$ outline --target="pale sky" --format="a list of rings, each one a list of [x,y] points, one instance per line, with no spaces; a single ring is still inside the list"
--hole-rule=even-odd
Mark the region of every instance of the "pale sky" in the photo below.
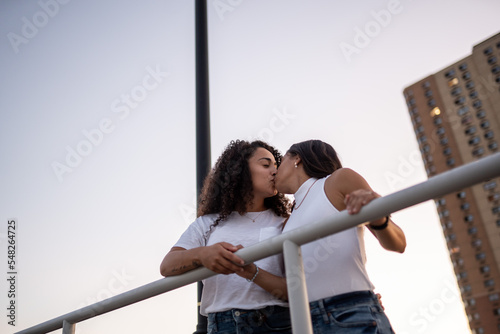
[[[194,1],[81,1],[55,0],[23,1],[5,0],[0,3],[1,56],[0,107],[0,236],[2,269],[7,276],[7,222],[17,218],[17,245],[16,327],[9,326],[5,307],[0,321],[1,333],[12,333],[161,278],[158,264],[195,216],[195,170]],[[313,138],[325,140],[336,148],[344,165],[361,173],[382,196],[427,180],[402,92],[405,87],[470,54],[474,45],[499,32],[500,2],[491,0],[422,1],[232,0],[210,0],[208,4],[209,28],[212,159],[213,163],[231,139],[264,139],[284,153],[292,143]],[[368,270],[397,334],[470,333],[436,210],[432,201],[393,214],[393,219],[405,230],[408,245],[404,255],[383,251],[371,235],[366,235]],[[76,325],[76,333],[193,333],[196,325],[196,288],[194,284]],[[7,280],[0,282],[0,305],[9,304]]]

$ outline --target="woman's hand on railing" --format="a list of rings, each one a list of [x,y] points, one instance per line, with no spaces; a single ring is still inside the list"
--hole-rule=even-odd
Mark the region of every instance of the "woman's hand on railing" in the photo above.
[[[200,253],[200,261],[203,266],[217,273],[224,274],[229,274],[241,272],[245,270],[243,266],[245,261],[233,253],[242,247],[240,246],[235,246],[229,243],[221,242],[210,246],[202,247],[204,248]]]

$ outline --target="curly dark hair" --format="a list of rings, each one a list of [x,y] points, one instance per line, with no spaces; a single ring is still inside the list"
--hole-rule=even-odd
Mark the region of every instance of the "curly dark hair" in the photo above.
[[[242,140],[236,140],[229,143],[206,178],[199,198],[198,209],[198,216],[209,214],[218,214],[218,217],[212,226],[211,229],[220,222],[225,220],[234,210],[245,215],[248,204],[253,200],[253,191],[252,180],[248,161],[259,147],[263,148],[272,153],[279,167],[282,156],[275,148],[262,141],[256,141],[250,142]],[[276,195],[265,199],[264,204],[266,208],[272,209],[275,214],[286,219],[289,215],[290,209],[290,202],[283,194],[279,193]]]

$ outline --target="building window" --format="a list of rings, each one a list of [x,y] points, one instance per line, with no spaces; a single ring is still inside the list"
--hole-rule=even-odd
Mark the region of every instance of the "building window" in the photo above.
[[[449,215],[449,210],[445,210],[441,212],[439,212],[439,217],[441,218],[450,216]]]
[[[497,219],[496,223],[497,227],[500,227],[500,219]]]
[[[459,280],[467,278],[467,272],[461,272],[456,275],[458,281]]]
[[[483,110],[479,110],[478,112],[477,110],[476,117],[480,119],[481,119],[485,117],[486,116],[486,112]]]
[[[427,139],[425,135],[420,136],[422,137],[418,137],[417,141],[421,144],[427,142]]]
[[[460,205],[461,210],[469,210],[470,208],[470,204],[466,202]]]
[[[460,291],[463,293],[467,293],[472,291],[471,286],[468,284],[465,285],[460,287]]]
[[[414,107],[415,108],[410,109],[410,113],[413,117],[414,116],[418,114],[418,108]]]
[[[500,83],[500,76],[497,76],[495,80],[496,83]]]
[[[488,60],[488,64],[492,65],[496,63],[497,61],[497,57],[495,56],[491,56],[493,57],[489,57]]]
[[[474,99],[478,97],[478,95],[477,91],[473,90],[475,91],[470,92],[469,97],[472,99]]]
[[[468,135],[475,134],[477,129],[476,128],[475,126],[472,126],[468,128],[464,131],[466,135]]]
[[[472,121],[472,117],[468,115],[464,117],[463,117],[461,121],[463,125],[469,125]]]
[[[487,48],[483,51],[485,55],[489,55],[492,54],[493,50],[492,47],[489,47]]]
[[[477,157],[482,156],[484,153],[484,148],[480,147],[477,148],[472,151],[472,154]]]
[[[440,140],[440,144],[443,146],[447,145],[449,141],[448,142],[448,138],[445,137]]]
[[[485,266],[481,266],[480,268],[480,272],[484,274],[485,274],[490,272],[490,267],[486,265]]]
[[[414,98],[411,98],[409,101],[410,106],[412,106],[416,104],[416,102]]]
[[[436,105],[436,101],[433,99],[432,99],[428,101],[428,106],[430,107],[434,107]]]
[[[483,128],[484,129],[489,128],[490,124],[488,120],[483,120],[480,124],[481,128]]]
[[[443,127],[439,127],[436,132],[438,135],[442,135],[445,134],[445,129]]]
[[[447,156],[451,155],[452,151],[451,148],[448,147],[443,150],[443,154]]]
[[[468,72],[464,72],[462,76],[462,78],[466,80],[470,79],[471,76],[469,72],[467,71]]]
[[[482,241],[479,239],[475,240],[470,244],[474,247],[478,248],[482,245]]]
[[[476,260],[481,261],[485,259],[486,257],[485,253],[483,252],[479,253],[475,255]]]
[[[467,306],[475,306],[476,304],[476,302],[474,298],[470,298],[472,299],[468,299],[466,302]]]
[[[484,184],[483,187],[486,190],[490,190],[496,188],[497,185],[495,180],[489,182]]]
[[[441,125],[442,123],[442,119],[439,117],[435,117],[433,121],[435,125]]]
[[[464,106],[462,107],[457,110],[457,114],[460,116],[462,116],[469,112],[469,108],[468,106]]]
[[[462,91],[463,90],[459,87],[454,87],[456,88],[452,89],[451,93],[454,97],[455,96],[459,95]]]
[[[422,147],[422,151],[426,153],[430,152],[430,146],[427,144],[426,144]]]
[[[427,97],[429,97],[433,96],[433,92],[431,90],[427,90],[425,93],[426,98]]]
[[[469,235],[473,235],[477,234],[477,229],[476,227],[472,227],[468,229],[468,233]],[[477,259],[477,256],[476,257]]]
[[[481,100],[477,100],[473,102],[473,104],[474,108],[478,109],[482,106],[482,102]]]
[[[492,293],[494,294],[490,294],[489,297],[489,301],[494,302],[494,301],[498,301],[500,299],[500,295],[497,293]]]
[[[495,283],[493,279],[489,279],[489,280],[484,281],[484,286],[488,288],[488,287],[492,287],[495,286]]]
[[[497,74],[500,73],[500,66],[498,65],[497,65],[495,66],[491,69],[491,71],[493,74]]]
[[[496,151],[498,148],[498,146],[497,142],[493,142],[489,144],[488,143],[488,148],[493,151]]]
[[[445,73],[445,77],[449,78],[450,77],[454,76],[455,74],[455,70],[453,69],[451,69]]]
[[[500,206],[497,206],[492,208],[492,212],[493,214],[497,214],[500,213]]]
[[[466,83],[466,88],[469,89],[474,88],[475,86],[474,82],[472,81],[470,81]]]
[[[454,234],[449,234],[451,235],[447,235],[445,238],[447,242],[454,241],[456,240],[456,235]]]
[[[448,81],[448,86],[451,87],[452,87],[458,84],[459,82],[457,78],[454,78]]]
[[[467,222],[473,222],[474,220],[474,216],[469,214],[470,215],[466,215],[464,218],[464,221]]]
[[[464,191],[457,193],[457,198],[462,198],[462,199],[466,197],[466,192]]]
[[[487,131],[484,135],[484,136],[486,139],[490,139],[494,138],[494,134],[492,130]]]
[[[415,130],[416,133],[419,133],[424,132],[424,127],[423,125],[419,125]]]
[[[465,103],[465,97],[462,96],[460,97],[455,100],[455,104],[459,105],[463,105],[461,104]]]
[[[467,63],[464,63],[460,65],[459,68],[462,72],[463,71],[467,69]]]
[[[436,201],[436,206],[442,206],[446,205],[446,199],[442,198],[438,199]]]
[[[446,161],[447,165],[451,167],[455,165],[455,159],[453,158],[448,158]]]
[[[494,202],[500,200],[500,193],[493,193],[488,196],[488,199],[490,202]]]
[[[476,144],[480,143],[480,137],[476,136],[472,136],[474,137],[470,137],[472,138],[468,141],[469,145],[478,145]]]

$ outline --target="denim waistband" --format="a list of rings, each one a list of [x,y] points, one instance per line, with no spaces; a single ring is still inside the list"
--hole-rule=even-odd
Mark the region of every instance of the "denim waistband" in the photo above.
[[[238,316],[236,317],[248,315],[252,313],[260,313],[267,316],[276,312],[285,311],[289,312],[289,308],[277,305],[271,305],[266,307],[258,309],[233,309],[225,311],[212,313],[208,315],[215,320],[227,317],[228,316]]]
[[[312,307],[321,304],[327,307],[331,306],[336,307],[344,307],[365,302],[373,303],[374,302],[378,303],[378,299],[376,295],[371,291],[355,291],[353,292],[347,293],[325,298],[320,300],[311,302],[310,304]]]

